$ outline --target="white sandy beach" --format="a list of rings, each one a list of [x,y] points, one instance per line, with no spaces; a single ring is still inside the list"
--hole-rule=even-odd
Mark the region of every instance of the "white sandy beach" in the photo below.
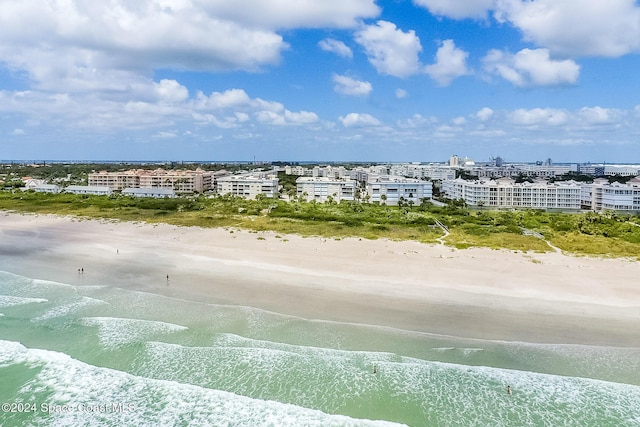
[[[0,269],[35,278],[44,278],[74,285],[104,285],[117,287],[136,282],[136,289],[202,301],[249,306],[307,318],[373,324],[417,331],[476,338],[535,342],[592,344],[640,347],[640,262],[621,259],[605,259],[567,256],[557,253],[518,253],[480,248],[457,250],[444,246],[382,240],[348,239],[338,240],[223,229],[208,229],[75,219],[50,215],[26,215],[2,212],[0,216]]]

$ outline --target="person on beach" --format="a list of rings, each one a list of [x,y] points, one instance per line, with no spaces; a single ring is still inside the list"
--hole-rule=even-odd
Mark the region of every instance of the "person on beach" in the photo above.
[[[507,387],[507,394],[510,395],[511,395],[511,388],[509,384]]]
[[[377,372],[377,365],[374,365],[373,370],[373,374],[376,374]]]

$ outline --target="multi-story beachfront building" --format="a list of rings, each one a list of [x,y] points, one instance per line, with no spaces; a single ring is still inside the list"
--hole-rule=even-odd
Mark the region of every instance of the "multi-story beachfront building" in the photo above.
[[[345,200],[354,200],[356,195],[357,183],[355,180],[348,178],[312,177],[301,177],[296,179],[297,195],[307,201],[314,200],[318,202],[326,202],[330,196],[332,200],[338,202]]]
[[[103,171],[90,173],[88,177],[89,186],[102,186],[111,188],[113,190],[121,190],[125,188],[160,188],[171,189],[179,193],[184,193],[203,192],[213,189],[214,172],[206,171],[199,169],[193,170],[166,170],[162,169],[150,170],[137,169],[118,172],[111,172]]]
[[[461,199],[471,206],[482,206],[500,208],[521,208],[544,209],[579,210],[581,206],[581,185],[574,181],[565,181],[553,183],[541,182],[528,183],[530,182],[518,183],[508,177],[495,180],[487,180],[469,181],[461,179],[443,181],[442,190],[449,199]]]
[[[245,174],[224,176],[217,179],[216,189],[219,194],[229,194],[250,199],[254,199],[259,195],[263,195],[270,198],[278,198],[279,180],[274,173],[262,173],[256,172]]]
[[[640,212],[640,177],[636,177],[626,184],[615,182],[610,184],[607,179],[596,179],[592,184],[583,184],[581,194],[582,204],[583,208],[591,209],[595,211],[600,211],[607,210],[629,212]]]
[[[389,205],[397,205],[400,200],[410,201],[415,204],[419,204],[424,199],[432,199],[433,185],[431,181],[426,181],[415,179],[396,176],[384,175],[369,175],[366,187],[366,191],[369,197],[369,201],[383,203]]]
[[[125,188],[138,188],[140,184],[139,174],[144,171],[139,170],[129,170],[125,171],[113,172],[102,171],[90,173],[88,175],[88,186],[105,186],[110,188],[113,190],[121,190]]]
[[[318,202],[325,202],[330,199],[337,202],[345,200],[364,200],[392,205],[397,205],[400,200],[409,201],[417,205],[424,199],[431,199],[433,188],[431,181],[427,181],[397,176],[381,175],[367,175],[366,185],[359,197],[359,181],[349,178],[307,177],[301,177],[296,180],[298,196],[307,200],[314,200]]]

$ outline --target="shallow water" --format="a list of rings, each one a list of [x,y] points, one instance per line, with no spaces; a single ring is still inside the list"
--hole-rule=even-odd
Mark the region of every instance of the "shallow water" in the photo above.
[[[0,412],[1,426],[22,425],[149,425],[320,426],[333,425],[488,426],[540,425],[559,426],[640,426],[640,349],[473,340],[411,332],[379,327],[308,320],[245,307],[205,304],[108,286],[74,286],[0,272],[0,402],[11,404]]]

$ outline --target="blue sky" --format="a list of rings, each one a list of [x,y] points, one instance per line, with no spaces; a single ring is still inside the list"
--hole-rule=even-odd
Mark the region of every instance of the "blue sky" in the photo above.
[[[3,0],[0,4],[0,159],[143,160],[190,160],[445,161],[452,153],[484,161],[499,155],[508,161],[532,161],[550,158],[557,162],[640,162],[640,57],[640,6],[633,0],[172,0],[112,0],[104,3],[85,0]]]

